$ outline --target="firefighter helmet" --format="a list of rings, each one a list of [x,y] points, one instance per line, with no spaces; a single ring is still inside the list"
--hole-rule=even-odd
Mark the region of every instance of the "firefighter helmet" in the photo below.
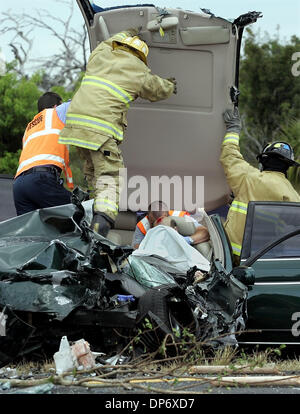
[[[265,146],[262,151],[257,157],[257,158],[259,162],[263,162],[263,160],[267,158],[265,157],[273,156],[277,157],[281,159],[287,164],[290,166],[299,166],[299,165],[294,159],[294,153],[292,148],[289,143],[283,142],[274,142],[266,145]]]
[[[138,54],[142,61],[146,64],[147,64],[147,58],[149,51],[149,49],[146,43],[139,38],[138,36],[133,36],[135,37],[127,37],[121,40],[115,41],[113,43],[113,47],[115,48],[117,44],[126,45],[129,47],[134,49]]]

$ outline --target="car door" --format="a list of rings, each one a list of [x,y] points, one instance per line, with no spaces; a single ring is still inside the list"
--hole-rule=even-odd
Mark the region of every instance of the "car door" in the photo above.
[[[196,207],[204,207],[209,211],[226,204],[229,192],[223,169],[219,161],[220,145],[225,132],[222,115],[223,111],[237,101],[237,95],[239,68],[239,54],[244,25],[255,22],[260,13],[252,12],[241,16],[232,22],[214,15],[206,10],[194,12],[177,8],[160,8],[149,5],[114,7],[107,9],[95,6],[87,0],[77,0],[87,26],[91,50],[100,42],[121,31],[131,27],[142,27],[140,37],[147,42],[149,48],[148,63],[153,73],[165,78],[175,77],[177,81],[178,93],[165,100],[153,103],[139,99],[134,102],[128,112],[128,128],[121,147],[127,172],[126,178],[128,183],[132,177],[145,177],[148,186],[147,196],[140,201],[139,208],[146,211],[152,194],[157,190],[158,177],[168,177],[164,182],[171,193],[168,204],[170,209],[191,211]],[[126,207],[125,196],[129,197],[137,188],[128,186],[121,199],[121,205]],[[182,182],[181,191],[174,190],[172,184],[177,177]]]
[[[285,343],[300,343],[300,233],[300,203],[268,202],[249,202],[242,250],[241,264],[253,266],[255,273],[255,284],[249,287],[248,306],[248,316],[247,329],[260,329],[261,333],[249,333],[240,338],[241,342],[270,343],[280,344]],[[271,242],[277,239],[282,240],[276,244]]]

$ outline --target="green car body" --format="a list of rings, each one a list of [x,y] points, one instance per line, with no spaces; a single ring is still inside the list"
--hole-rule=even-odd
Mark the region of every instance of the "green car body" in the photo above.
[[[241,266],[251,266],[255,274],[255,283],[248,286],[248,294],[247,307],[248,317],[246,325],[246,332],[239,336],[239,343],[264,344],[300,344],[300,203],[261,202],[249,202],[241,259]],[[223,243],[225,260],[224,265],[227,271],[231,271],[232,263],[229,243],[220,218],[212,217],[214,224],[218,230]],[[257,332],[249,332],[253,330]]]

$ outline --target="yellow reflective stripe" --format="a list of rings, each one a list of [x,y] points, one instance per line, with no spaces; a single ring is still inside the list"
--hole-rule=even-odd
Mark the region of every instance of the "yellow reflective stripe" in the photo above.
[[[95,211],[98,211],[98,208],[101,208],[103,205],[105,209],[113,212],[117,214],[118,212],[118,204],[115,203],[108,199],[103,199],[99,198],[94,201],[94,205]]]
[[[239,142],[239,134],[235,133],[227,133],[224,138],[223,143],[231,142],[236,143],[238,144]]]
[[[69,145],[73,145],[78,146],[89,149],[94,150],[98,150],[101,145],[96,143],[92,143],[87,141],[76,138],[68,137],[64,137],[60,136],[58,142],[62,144]]]
[[[118,128],[111,123],[98,118],[96,118],[84,115],[68,113],[66,119],[66,125],[80,125],[95,129],[97,129],[105,132],[113,136],[117,139],[121,141],[123,138],[123,131]]]
[[[232,242],[231,244],[232,248],[234,254],[240,256],[241,252],[241,250],[242,246],[238,244]]]
[[[243,214],[247,214],[247,203],[245,203],[237,201],[233,201],[231,205],[230,210],[235,211],[236,211]]]
[[[94,85],[104,89],[111,93],[115,96],[122,100],[126,105],[128,107],[130,102],[134,100],[134,98],[123,89],[116,84],[106,79],[99,77],[86,75],[83,79],[82,82],[86,84]]]

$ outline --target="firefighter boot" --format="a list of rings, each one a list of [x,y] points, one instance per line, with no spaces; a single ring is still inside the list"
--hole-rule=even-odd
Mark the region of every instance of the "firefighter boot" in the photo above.
[[[95,212],[92,219],[91,228],[96,232],[101,235],[101,236],[106,237],[110,229],[114,227],[114,221],[110,218],[104,213],[101,213]]]

